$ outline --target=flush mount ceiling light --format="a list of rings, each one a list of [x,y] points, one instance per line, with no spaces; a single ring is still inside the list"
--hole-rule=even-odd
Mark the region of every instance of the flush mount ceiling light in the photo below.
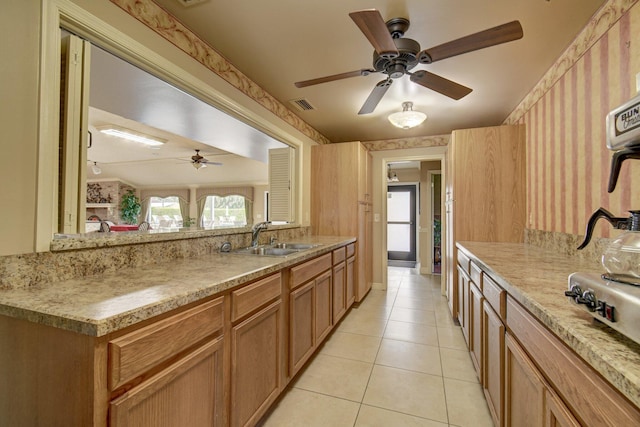
[[[426,120],[427,116],[423,113],[418,111],[413,111],[413,102],[402,102],[403,112],[400,112],[393,113],[388,116],[388,120],[395,126],[404,129],[409,129],[415,127],[419,125]]]
[[[140,143],[151,146],[159,146],[167,142],[167,140],[160,138],[147,135],[143,133],[138,132],[128,129],[117,126],[111,125],[103,126],[97,128],[100,132],[108,135],[117,137]]]

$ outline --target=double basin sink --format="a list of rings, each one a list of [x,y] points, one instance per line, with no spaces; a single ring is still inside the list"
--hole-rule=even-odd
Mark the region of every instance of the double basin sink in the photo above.
[[[241,248],[231,251],[231,253],[244,255],[265,256],[286,256],[319,246],[318,244],[296,243],[290,243],[285,242],[273,244],[274,245]]]

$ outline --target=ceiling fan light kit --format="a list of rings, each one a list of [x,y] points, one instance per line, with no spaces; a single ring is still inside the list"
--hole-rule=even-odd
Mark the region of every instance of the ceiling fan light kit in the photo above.
[[[422,51],[418,41],[403,37],[410,24],[410,20],[399,17],[385,22],[377,9],[351,12],[349,15],[374,48],[372,69],[364,69],[297,82],[294,85],[299,88],[359,76],[364,76],[374,73],[381,73],[387,76],[385,80],[378,82],[360,110],[357,114],[368,114],[373,112],[395,78],[409,75],[411,81],[455,100],[460,99],[470,93],[472,89],[424,70],[410,71],[419,64],[428,64],[444,59],[523,38],[523,31],[519,21],[514,21],[456,39]]]
[[[206,164],[197,162],[198,163],[194,162],[193,164],[192,162],[193,167],[197,170],[200,170],[202,168],[206,168],[207,166]]]
[[[160,138],[151,136],[138,132],[117,126],[110,125],[98,127],[98,130],[102,133],[131,141],[140,143],[151,146],[160,146],[167,142],[167,140]]]
[[[197,149],[195,151],[195,155],[191,156],[191,160],[190,161],[192,165],[196,170],[200,170],[202,168],[206,168],[208,164],[219,166],[222,166],[222,163],[210,161],[201,155],[200,156],[200,151],[201,150]]]
[[[418,111],[413,111],[413,102],[402,102],[403,111],[393,113],[388,116],[390,123],[399,128],[405,129],[409,129],[420,125],[426,120],[427,116],[426,114]]]

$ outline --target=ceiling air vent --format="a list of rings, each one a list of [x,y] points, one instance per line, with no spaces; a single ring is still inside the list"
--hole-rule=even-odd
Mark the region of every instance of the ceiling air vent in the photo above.
[[[203,3],[208,1],[210,0],[176,0],[177,2],[186,7],[189,7],[194,5]]]
[[[300,99],[294,99],[289,101],[291,104],[295,106],[298,110],[303,111],[315,110],[315,107],[310,104],[307,100],[303,98],[298,98]]]

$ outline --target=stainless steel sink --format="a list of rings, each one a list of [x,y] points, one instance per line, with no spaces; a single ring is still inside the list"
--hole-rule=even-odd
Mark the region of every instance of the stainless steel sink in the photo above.
[[[253,247],[246,247],[230,251],[229,253],[245,255],[266,256],[270,256],[283,257],[319,246],[318,244],[314,244],[291,242],[280,242],[272,245],[268,245]]]
[[[310,249],[318,246],[320,246],[316,244],[298,243],[280,242],[282,243],[277,243],[273,245],[274,248],[291,249]]]
[[[232,253],[246,255],[269,256],[286,256],[295,253],[299,252],[299,249],[289,248],[267,247],[262,246],[260,247],[250,247],[238,249],[230,252]]]

